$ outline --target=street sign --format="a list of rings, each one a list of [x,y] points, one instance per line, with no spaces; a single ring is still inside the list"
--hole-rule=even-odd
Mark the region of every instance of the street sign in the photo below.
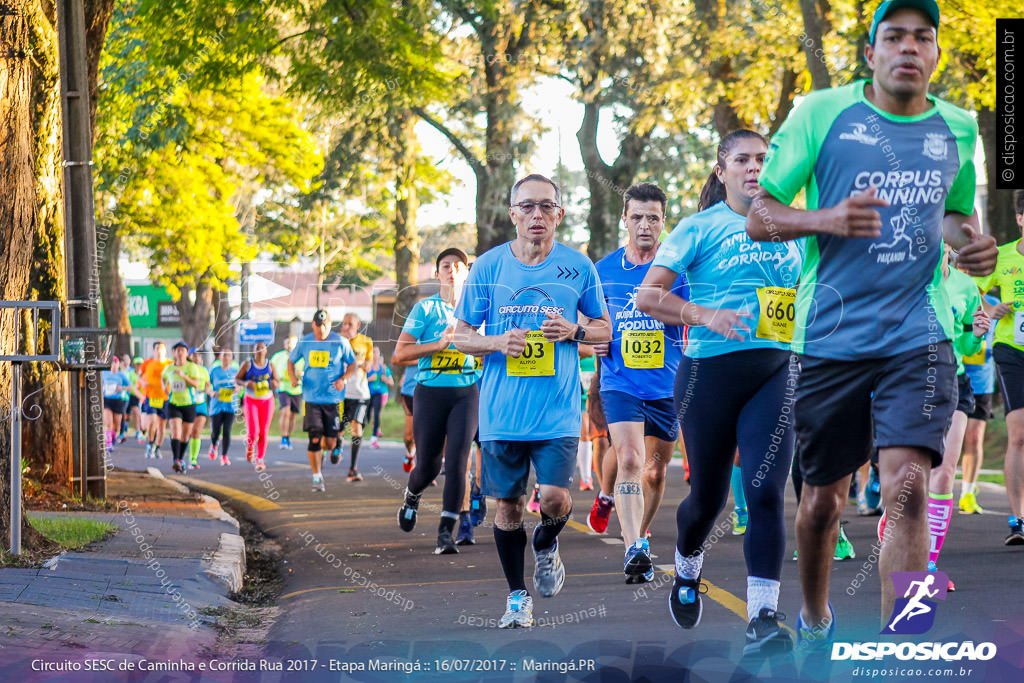
[[[239,343],[244,344],[255,344],[259,342],[263,342],[269,345],[274,342],[274,322],[252,321],[243,320],[238,322]]]

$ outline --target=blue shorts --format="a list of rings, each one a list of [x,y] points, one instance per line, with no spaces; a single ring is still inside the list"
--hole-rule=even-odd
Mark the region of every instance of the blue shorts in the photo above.
[[[501,499],[514,499],[526,495],[531,461],[536,472],[538,484],[567,488],[571,487],[578,447],[578,437],[562,437],[553,439],[533,441],[484,441],[481,445],[482,492],[486,495]]]
[[[196,415],[209,416],[207,400],[203,400],[195,404],[196,410]]]
[[[145,414],[155,415],[164,420],[168,419],[168,407],[169,401],[164,400],[160,408],[155,408],[150,404],[150,400],[147,398],[142,405],[142,412]]]
[[[677,439],[679,426],[672,398],[644,400],[622,391],[610,390],[600,392],[601,399],[607,423],[612,424],[620,422],[644,422],[644,436],[651,436],[664,441],[673,442]]]

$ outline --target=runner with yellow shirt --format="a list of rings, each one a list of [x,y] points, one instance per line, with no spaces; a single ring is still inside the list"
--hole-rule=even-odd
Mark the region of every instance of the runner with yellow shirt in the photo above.
[[[1024,545],[1024,438],[1024,240],[1019,239],[999,247],[996,268],[990,276],[976,278],[979,288],[985,293],[994,288],[998,288],[1001,303],[987,311],[997,322],[993,355],[999,370],[1001,387],[1005,404],[1008,442],[1004,463],[1005,482],[1010,505],[1009,532],[1004,541],[1005,545]],[[1017,190],[1014,194],[1016,220],[1024,235],[1024,190]]]
[[[187,361],[189,347],[182,340],[172,346],[173,363],[167,366],[161,376],[164,388],[168,396],[168,420],[170,428],[174,472],[185,472],[184,459],[188,436],[196,417],[195,400],[195,392],[200,383],[200,374],[196,365]]]

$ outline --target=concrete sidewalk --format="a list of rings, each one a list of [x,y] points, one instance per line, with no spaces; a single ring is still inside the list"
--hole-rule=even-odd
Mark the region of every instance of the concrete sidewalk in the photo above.
[[[118,533],[81,550],[62,553],[38,569],[0,569],[0,611],[4,615],[0,632],[0,679],[42,680],[53,676],[39,671],[32,659],[61,663],[99,658],[165,661],[194,658],[198,651],[214,652],[217,636],[209,609],[236,605],[226,595],[241,588],[245,567],[245,545],[236,522],[210,497],[199,498],[180,485],[163,479],[157,471],[155,478],[127,472],[113,488],[115,512],[60,513],[34,512],[38,516],[80,515],[118,525]]]

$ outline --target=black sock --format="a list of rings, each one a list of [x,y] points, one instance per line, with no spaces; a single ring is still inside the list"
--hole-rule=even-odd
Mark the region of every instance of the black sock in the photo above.
[[[558,535],[565,526],[571,515],[571,511],[564,516],[557,518],[553,518],[549,516],[541,510],[542,522],[537,528],[534,534],[533,541],[533,548],[538,551],[548,549],[553,546]]]
[[[170,441],[171,445],[172,455],[174,461],[178,461],[180,459],[179,450],[179,440],[172,438]]]
[[[361,444],[361,437],[353,436],[351,440],[351,463],[350,470],[356,470],[357,461],[359,449]]]
[[[450,534],[454,531],[456,519],[445,515],[441,515],[438,530],[439,534],[446,531]]]
[[[525,552],[527,541],[525,530],[521,524],[515,531],[506,531],[494,526],[494,536],[502,569],[511,592],[519,590],[526,590],[526,585],[524,580]]]

